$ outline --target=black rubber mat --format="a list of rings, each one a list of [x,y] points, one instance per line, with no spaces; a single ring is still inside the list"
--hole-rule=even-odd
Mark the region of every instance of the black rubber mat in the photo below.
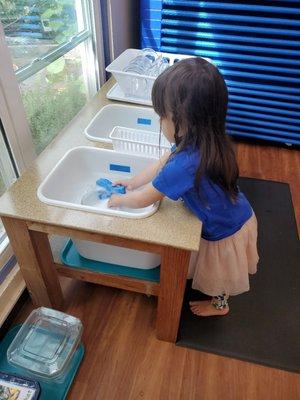
[[[258,219],[258,247],[260,259],[257,273],[250,278],[250,291],[244,294],[230,298],[230,313],[224,317],[210,317],[202,318],[193,315],[189,309],[188,301],[207,298],[207,296],[191,289],[191,283],[188,281],[181,319],[177,345],[218,354],[291,371],[300,371],[300,247],[291,195],[288,184],[248,178],[240,178],[240,187],[251,203]]]

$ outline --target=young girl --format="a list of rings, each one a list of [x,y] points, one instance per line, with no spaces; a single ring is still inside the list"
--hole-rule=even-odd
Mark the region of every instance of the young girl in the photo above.
[[[249,291],[249,273],[256,273],[258,258],[256,245],[257,237],[257,221],[251,206],[236,184],[239,174],[235,155],[225,131],[225,122],[228,99],[227,89],[223,77],[215,66],[201,58],[189,58],[175,64],[160,75],[155,81],[152,92],[152,100],[154,108],[161,120],[161,130],[170,143],[175,143],[171,151],[140,174],[127,181],[115,182],[126,186],[127,193],[121,196],[113,195],[108,203],[110,207],[124,206],[134,208],[145,207],[166,196],[173,200],[182,199],[187,207],[202,221],[202,234],[199,252],[192,254],[189,269],[189,278],[193,278],[192,287],[212,297],[212,301],[201,301],[189,302],[193,313],[200,316],[225,315],[229,312],[228,297]],[[141,191],[131,191],[145,185]]]

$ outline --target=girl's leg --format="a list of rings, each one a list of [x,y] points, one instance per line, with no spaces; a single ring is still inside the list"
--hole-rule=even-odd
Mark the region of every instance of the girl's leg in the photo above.
[[[225,294],[223,294],[218,296],[212,297],[212,300],[204,301],[196,301],[188,303],[190,304],[191,311],[195,314],[199,316],[213,316],[224,315],[228,314],[229,310],[228,300],[229,296]]]

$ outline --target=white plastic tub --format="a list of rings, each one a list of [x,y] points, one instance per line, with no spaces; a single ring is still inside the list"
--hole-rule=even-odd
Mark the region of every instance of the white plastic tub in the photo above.
[[[113,130],[109,136],[113,143],[114,150],[123,153],[138,155],[143,155],[148,157],[159,158],[163,156],[170,149],[171,145],[164,136],[159,133],[154,132],[142,131],[128,128],[124,127],[116,126]]]
[[[112,104],[104,107],[99,111],[90,123],[85,130],[85,134],[88,139],[92,141],[111,143],[109,135],[115,126],[122,126],[135,129],[142,131],[147,131],[160,132],[160,127],[159,118],[152,108],[148,107],[142,107],[126,105],[118,105]]]
[[[99,200],[98,196],[93,197],[87,202],[82,203],[85,194],[90,192],[91,188],[97,187],[95,183],[99,178],[106,178],[112,181],[126,178],[127,179],[143,170],[148,165],[156,159],[142,156],[119,153],[115,151],[90,147],[78,147],[70,150],[64,156],[45,179],[39,187],[37,193],[39,199],[44,203],[69,209],[74,209],[129,218],[145,218],[155,213],[158,208],[159,204],[157,203],[144,208],[137,209],[119,208],[108,208],[107,204],[108,200]]]
[[[125,67],[129,64],[129,62],[140,54],[140,50],[136,49],[127,49],[120,55],[108,66],[107,65],[106,71],[112,73],[114,77],[117,81],[126,96],[140,98],[144,99],[151,100],[151,95],[152,87],[156,77],[152,77],[145,75],[140,75],[135,73],[127,72],[123,71]],[[168,58],[170,66],[174,64],[174,61],[192,57],[191,55],[177,54],[165,53],[159,53],[164,57]],[[140,90],[141,87],[144,90]],[[138,86],[139,90],[136,89]]]
[[[145,252],[108,245],[95,243],[93,242],[75,239],[73,237],[73,241],[79,254],[84,257],[95,261],[106,262],[106,263],[115,264],[127,267],[143,269],[151,269],[156,267],[160,265],[160,256],[157,254]]]

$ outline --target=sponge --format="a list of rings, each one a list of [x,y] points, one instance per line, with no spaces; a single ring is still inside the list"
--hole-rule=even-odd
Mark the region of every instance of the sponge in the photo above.
[[[126,193],[126,189],[125,186],[121,185],[113,185],[113,184],[110,180],[103,178],[101,178],[96,181],[97,182],[95,183],[103,189],[104,189],[100,194],[99,192],[98,196],[101,200],[105,199],[110,198],[112,194],[124,194]]]

